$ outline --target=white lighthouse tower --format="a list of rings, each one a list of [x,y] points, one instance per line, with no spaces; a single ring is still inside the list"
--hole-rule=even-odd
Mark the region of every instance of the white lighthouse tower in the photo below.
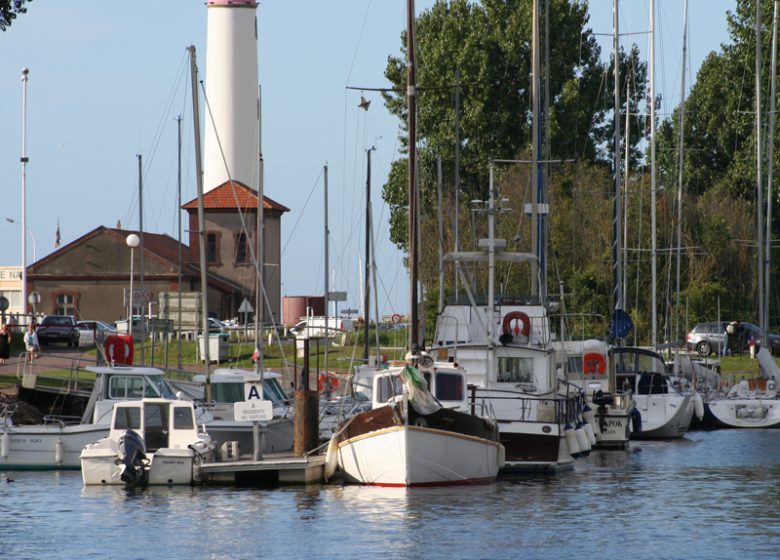
[[[207,97],[204,109],[205,134],[204,153],[204,190],[209,191],[232,179],[257,190],[259,162],[259,128],[258,71],[256,5],[255,0],[208,0],[206,76],[205,88]]]

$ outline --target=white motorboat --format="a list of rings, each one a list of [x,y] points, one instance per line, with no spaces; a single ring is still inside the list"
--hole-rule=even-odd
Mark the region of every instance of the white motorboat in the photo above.
[[[209,434],[217,443],[238,442],[239,453],[250,453],[254,450],[253,435],[253,422],[237,420],[235,416],[235,403],[245,401],[245,387],[249,384],[258,384],[262,381],[260,375],[254,371],[239,369],[217,368],[210,375],[212,401],[203,404],[212,417],[205,424]],[[262,453],[290,451],[293,447],[294,439],[294,408],[281,383],[282,375],[275,372],[265,371],[262,376],[263,393],[262,399],[272,402],[273,412],[273,420],[261,423],[263,436]],[[199,397],[202,401],[206,380],[206,375],[197,375],[192,378],[196,385]]]
[[[326,476],[331,476],[338,467],[348,481],[377,486],[435,486],[488,483],[494,480],[503,461],[504,447],[499,443],[497,426],[494,422],[476,413],[476,402],[467,403],[465,372],[448,364],[438,363],[422,372],[411,366],[394,366],[373,377],[373,409],[351,416],[331,439],[326,458]]]
[[[695,401],[692,394],[682,392],[673,383],[667,372],[662,356],[652,350],[634,347],[615,347],[609,352],[615,364],[616,387],[623,392],[631,391],[638,411],[641,415],[641,431],[632,431],[631,439],[668,439],[681,437],[688,431],[694,411]]]
[[[583,415],[590,425],[596,440],[594,447],[601,448],[624,448],[629,444],[632,427],[635,423],[638,432],[641,427],[641,417],[634,403],[632,392],[617,387],[614,362],[605,342],[598,340],[586,340],[581,342],[569,343],[566,351],[565,368],[568,380],[581,387],[585,392],[587,400],[587,407]]]
[[[79,455],[84,446],[108,434],[112,408],[116,403],[150,397],[177,398],[163,377],[163,372],[157,368],[132,366],[87,366],[85,370],[95,375],[95,381],[82,415],[78,417],[49,415],[44,417],[44,423],[32,425],[14,423],[14,405],[7,406],[0,413],[0,469],[22,470],[80,469]]]
[[[198,430],[193,402],[189,401],[154,398],[118,403],[114,407],[108,436],[85,446],[79,455],[84,485],[120,485],[131,486],[190,484],[201,482],[200,464],[215,458],[215,445],[207,434]]]
[[[500,439],[506,450],[505,471],[522,470],[560,470],[573,468],[574,458],[591,451],[583,421],[583,394],[580,389],[558,378],[547,309],[531,296],[514,296],[496,295],[492,303],[476,300],[476,305],[452,303],[447,305],[439,316],[432,349],[441,357],[456,363],[466,370],[469,385],[474,385],[476,398],[485,400],[493,411],[500,428]]]

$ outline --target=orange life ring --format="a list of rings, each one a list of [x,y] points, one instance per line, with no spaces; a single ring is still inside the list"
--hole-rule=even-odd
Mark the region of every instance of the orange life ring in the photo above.
[[[321,392],[325,391],[326,387],[326,373],[321,373],[318,377],[318,391]],[[330,387],[331,391],[336,390],[339,385],[339,379],[333,375],[327,374],[327,378],[330,383]]]
[[[600,376],[605,374],[606,370],[606,361],[604,356],[597,352],[589,352],[583,355],[583,373],[588,375],[593,374]]]
[[[502,324],[502,330],[505,335],[511,335],[515,336],[521,333],[525,336],[528,337],[530,333],[530,319],[526,313],[519,311],[514,311],[505,315]],[[512,329],[511,322],[518,320],[522,321],[523,325],[521,330],[516,324]]]

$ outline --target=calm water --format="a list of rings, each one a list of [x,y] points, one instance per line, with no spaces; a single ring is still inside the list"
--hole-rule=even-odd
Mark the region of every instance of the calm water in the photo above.
[[[341,486],[265,490],[218,487],[188,488],[152,488],[131,493],[119,488],[83,488],[79,472],[0,474],[0,558],[70,559],[75,558],[200,558],[223,559],[264,558],[402,558],[533,559],[537,558],[714,559],[775,559],[780,557],[780,430],[748,431],[723,430],[711,432],[691,432],[682,440],[662,442],[632,442],[630,451],[594,452],[571,472],[552,476],[537,475],[502,480],[491,486],[468,488],[417,489],[410,490]]]

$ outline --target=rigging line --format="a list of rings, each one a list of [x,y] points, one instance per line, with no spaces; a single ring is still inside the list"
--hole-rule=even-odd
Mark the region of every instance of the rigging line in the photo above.
[[[186,53],[179,68],[178,77],[174,79],[174,83],[171,89],[152,142],[152,147],[148,157],[144,158],[144,168],[142,175],[144,184],[146,184],[158,149],[162,139],[163,133],[170,124],[169,118],[174,102],[176,96],[176,92],[180,89],[182,81],[186,75],[186,70],[188,61]],[[152,221],[159,230],[160,215],[156,216],[152,215]],[[163,203],[156,206],[151,209],[160,211],[164,207]],[[143,215],[147,215],[146,208]]]
[[[312,197],[321,177],[323,174],[323,170],[321,169],[316,178],[309,193],[297,219],[294,225],[282,250],[281,255],[284,256],[287,248],[304,214],[305,209],[307,208],[308,204]]]
[[[245,211],[240,207],[235,183],[232,177],[221,142],[221,141],[206,92],[203,79],[199,83],[205,104],[210,123],[214,131],[214,134],[228,179],[234,199],[234,200],[241,224],[241,232],[248,232],[249,230],[246,225]],[[258,260],[259,256],[255,254],[255,248],[253,243],[248,243],[249,247],[250,262],[256,268],[258,268]],[[258,191],[257,196],[260,196]]]

